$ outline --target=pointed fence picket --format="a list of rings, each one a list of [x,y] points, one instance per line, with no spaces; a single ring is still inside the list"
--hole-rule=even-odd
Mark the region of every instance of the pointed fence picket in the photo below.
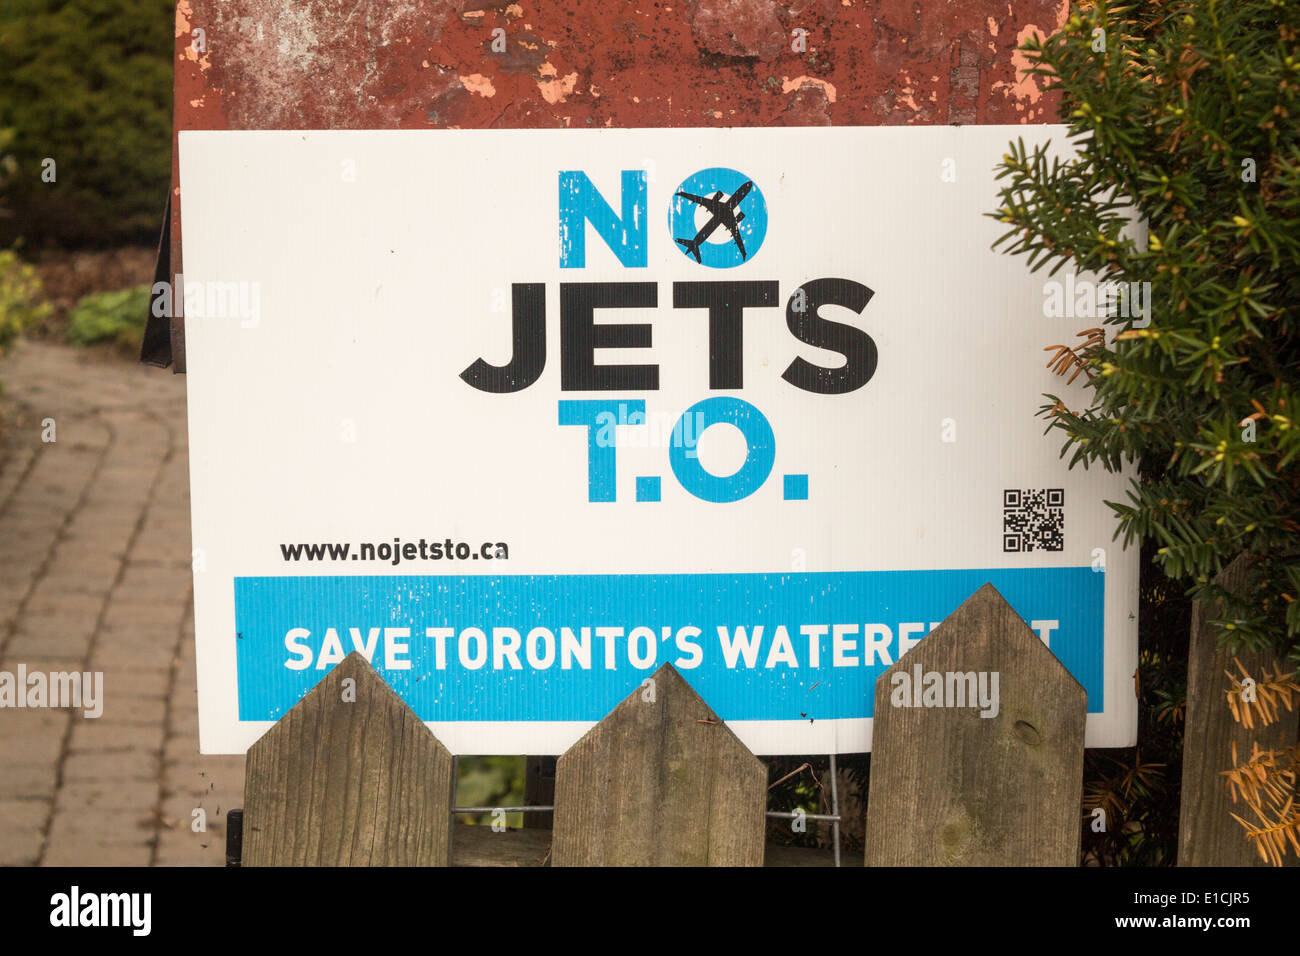
[[[873,728],[873,757],[867,813],[867,865],[1078,865],[1087,693],[990,583],[986,584],[881,676],[877,683]],[[997,709],[966,699],[982,685],[990,692],[997,677]],[[925,706],[924,692],[936,686],[946,706]],[[948,675],[973,675],[972,681]]]
[[[242,865],[329,865],[342,866],[393,865],[445,866],[451,863],[451,807],[454,782],[453,757],[359,653],[351,653],[247,751]]]
[[[762,866],[763,862],[767,769],[669,664],[664,664],[557,761],[552,862],[555,866],[609,865],[679,865]]]

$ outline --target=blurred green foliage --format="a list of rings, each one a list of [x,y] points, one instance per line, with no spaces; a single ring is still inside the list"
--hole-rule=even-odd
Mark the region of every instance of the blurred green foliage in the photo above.
[[[16,162],[15,174],[0,193],[0,203],[13,213],[0,219],[0,245],[9,245],[20,235],[33,247],[156,242],[170,177],[172,56],[174,19],[172,0],[5,0],[0,7],[0,125],[14,129],[15,139],[10,149]],[[55,182],[42,181],[43,161],[54,160]]]
[[[4,353],[11,342],[18,337],[24,328],[42,319],[50,310],[50,306],[40,300],[41,285],[32,267],[20,261],[15,251],[3,248],[0,252],[0,354]]]
[[[67,335],[69,341],[78,345],[108,343],[132,354],[139,351],[149,306],[150,286],[146,284],[128,289],[84,296],[69,313]]]
[[[521,756],[461,756],[458,760],[458,774],[456,806],[518,806],[524,804],[525,758]],[[492,814],[458,816],[457,822],[492,825]],[[510,813],[506,815],[506,824],[513,829],[522,826],[522,813]]]

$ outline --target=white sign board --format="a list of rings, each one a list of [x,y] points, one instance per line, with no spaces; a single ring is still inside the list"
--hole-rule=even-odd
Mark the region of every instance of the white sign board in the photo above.
[[[561,753],[663,664],[672,664],[755,753],[857,752],[870,749],[875,679],[980,586],[991,581],[1089,692],[1088,746],[1130,746],[1135,739],[1137,556],[1111,539],[1115,521],[1104,500],[1122,500],[1128,477],[1067,468],[1036,412],[1050,391],[1082,404],[1087,392],[1048,371],[1044,348],[1101,321],[1045,317],[1045,275],[988,248],[1000,231],[993,167],[1012,139],[1065,141],[1062,127],[734,129],[730,130],[181,132],[180,145],[201,751],[243,752],[348,653],[359,649],[454,753]]]

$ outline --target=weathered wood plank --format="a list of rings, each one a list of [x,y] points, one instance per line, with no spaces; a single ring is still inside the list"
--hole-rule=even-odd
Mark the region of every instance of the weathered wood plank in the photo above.
[[[557,761],[552,865],[660,865],[763,866],[767,770],[669,664],[654,672],[652,689],[641,685]]]
[[[872,770],[868,797],[866,865],[1077,865],[1079,854],[1086,692],[990,583],[985,585],[876,681]],[[997,715],[981,718],[979,706],[932,706],[892,705],[892,696],[912,689],[894,676],[906,673],[908,684],[930,672],[990,674],[985,686],[993,697],[991,674],[998,674]]]
[[[1233,720],[1225,695],[1233,685],[1227,673],[1238,674],[1233,657],[1256,679],[1276,665],[1287,671],[1279,655],[1243,649],[1234,655],[1219,646],[1220,631],[1207,623],[1220,612],[1217,603],[1204,608],[1200,602],[1193,602],[1191,624],[1179,833],[1179,866],[1261,866],[1268,865],[1246,838],[1244,828],[1230,816],[1230,811],[1251,820],[1251,814],[1242,804],[1233,805],[1222,772],[1232,768],[1231,751],[1235,742],[1240,762],[1248,760],[1254,741],[1263,749],[1279,749],[1296,744],[1300,726],[1300,712],[1281,710],[1281,719],[1268,726],[1247,729]],[[1220,573],[1217,582],[1228,591],[1237,591],[1245,584],[1247,571],[1244,557],[1239,557]],[[1300,863],[1293,854],[1285,857],[1287,866]]]
[[[450,813],[453,781],[452,756],[359,653],[352,653],[332,671],[249,750],[246,761],[243,865],[333,865],[337,866],[398,865],[450,865]],[[345,680],[355,692],[345,699]]]

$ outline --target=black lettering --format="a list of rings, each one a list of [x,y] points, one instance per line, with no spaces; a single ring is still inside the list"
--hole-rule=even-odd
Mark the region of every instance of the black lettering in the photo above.
[[[595,350],[599,348],[650,348],[652,340],[652,327],[645,323],[630,324],[594,323],[594,310],[598,308],[651,308],[657,306],[657,285],[652,282],[628,283],[561,283],[560,288],[561,320],[561,389],[565,391],[608,390],[658,390],[659,368],[654,365],[596,365]]]
[[[545,287],[544,283],[514,283],[512,287],[512,357],[508,365],[494,366],[479,358],[461,374],[461,378],[473,387],[492,393],[507,393],[519,391],[533,384],[543,371],[546,362]]]
[[[779,286],[777,281],[723,281],[719,282],[678,282],[673,285],[673,308],[709,308],[709,389],[738,389],[743,387],[743,310],[747,307],[775,307],[778,303]]]
[[[877,369],[878,351],[873,339],[862,329],[822,318],[817,312],[822,305],[841,305],[861,314],[875,292],[855,281],[838,278],[824,278],[807,282],[789,298],[786,308],[787,325],[796,338],[809,345],[838,352],[846,357],[845,365],[838,368],[825,368],[796,357],[781,376],[788,382],[807,391],[822,394],[844,394],[860,388],[871,379]]]

